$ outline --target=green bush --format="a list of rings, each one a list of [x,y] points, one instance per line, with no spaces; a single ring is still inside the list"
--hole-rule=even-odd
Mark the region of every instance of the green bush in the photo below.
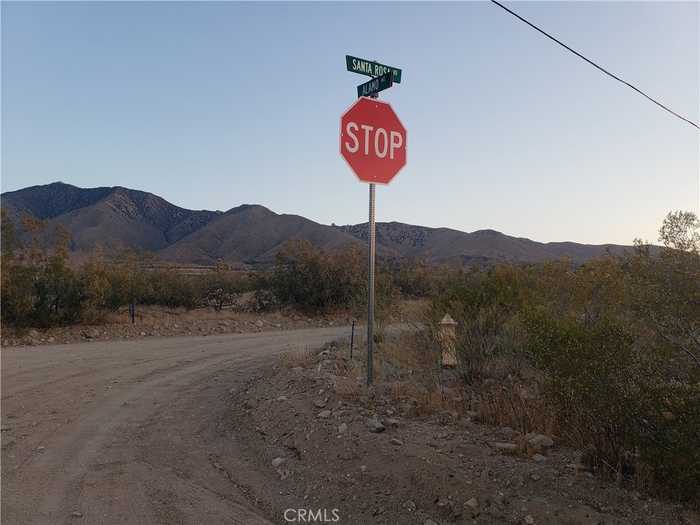
[[[591,322],[570,318],[552,318],[551,314],[540,311],[527,315],[528,349],[532,352],[538,367],[545,372],[545,394],[556,410],[558,421],[567,442],[581,449],[593,447],[592,466],[620,478],[627,478],[644,484],[650,479],[660,493],[686,500],[695,498],[700,488],[700,409],[700,384],[677,381],[669,372],[668,355],[650,346],[629,330],[629,325],[603,317]]]
[[[358,250],[350,249],[342,255],[325,254],[316,249],[307,241],[294,241],[287,244],[277,255],[275,268],[271,280],[272,291],[280,302],[298,307],[311,312],[320,312],[350,307],[358,296],[358,291],[362,289],[365,274],[362,255]]]
[[[487,396],[484,380],[500,367],[501,376],[495,377],[502,388],[528,376],[528,388],[540,393],[548,412],[553,411],[558,438],[584,451],[589,464],[604,473],[679,500],[700,502],[700,291],[700,224],[692,214],[671,213],[662,227],[663,248],[654,251],[639,242],[635,251],[619,257],[606,256],[577,267],[565,260],[536,265],[502,265],[453,275],[439,286],[431,301],[427,324],[433,332],[446,312],[458,322],[456,349],[463,378]]]

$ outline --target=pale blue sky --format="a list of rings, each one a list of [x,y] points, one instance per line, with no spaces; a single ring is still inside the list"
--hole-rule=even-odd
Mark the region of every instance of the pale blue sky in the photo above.
[[[390,186],[378,188],[377,219],[469,230],[489,228],[542,241],[631,242],[635,236],[655,241],[660,222],[670,209],[699,210],[699,131],[666,113],[626,87],[610,79],[490,3],[67,3],[2,3],[2,191],[59,180],[80,186],[120,185],[153,192],[182,207],[226,210],[242,203],[260,203],[278,212],[297,213],[324,223],[355,223],[367,220],[367,187],[356,179],[338,153],[339,116],[355,100],[356,86],[367,78],[345,71],[345,53],[377,60],[403,68],[403,82],[381,95],[394,106],[408,131],[408,164]],[[509,7],[691,119],[699,121],[699,3],[514,2]]]

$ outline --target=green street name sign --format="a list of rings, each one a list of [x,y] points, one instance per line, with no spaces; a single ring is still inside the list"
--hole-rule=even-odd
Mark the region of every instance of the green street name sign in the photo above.
[[[392,73],[394,83],[401,83],[401,71],[400,69],[375,62],[348,55],[346,55],[346,65],[348,71],[374,77],[378,77],[386,73]]]
[[[391,87],[393,83],[392,81],[393,73],[388,72],[367,82],[357,86],[358,97],[373,95]]]

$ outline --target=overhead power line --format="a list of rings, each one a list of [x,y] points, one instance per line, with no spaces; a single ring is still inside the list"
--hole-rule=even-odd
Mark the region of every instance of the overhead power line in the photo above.
[[[614,79],[624,84],[640,94],[655,104],[678,118],[699,129],[700,126],[696,123],[675,112],[665,105],[647,94],[635,86],[615,75],[578,52],[524,18],[499,2],[495,0],[490,1],[531,27],[563,47],[583,60]]]

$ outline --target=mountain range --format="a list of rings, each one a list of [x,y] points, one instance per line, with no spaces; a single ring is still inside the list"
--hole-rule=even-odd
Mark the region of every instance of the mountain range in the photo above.
[[[49,231],[60,224],[72,235],[71,250],[74,255],[88,254],[99,245],[108,252],[127,247],[155,253],[161,260],[187,265],[213,265],[218,259],[240,266],[269,264],[283,245],[291,239],[306,239],[318,248],[327,251],[335,251],[352,244],[366,245],[368,223],[342,226],[320,224],[298,215],[278,214],[261,205],[245,204],[226,211],[191,210],[179,207],[154,194],[122,187],[79,188],[61,181],[0,194],[0,206],[17,226],[25,215],[46,221]],[[528,239],[509,236],[493,230],[480,230],[469,233],[449,228],[432,228],[395,222],[377,224],[377,256],[387,259],[418,259],[433,263],[458,264],[487,264],[500,261],[523,262],[539,262],[567,257],[577,264],[608,252],[620,253],[627,247],[613,244],[591,245],[568,242],[541,243]]]

